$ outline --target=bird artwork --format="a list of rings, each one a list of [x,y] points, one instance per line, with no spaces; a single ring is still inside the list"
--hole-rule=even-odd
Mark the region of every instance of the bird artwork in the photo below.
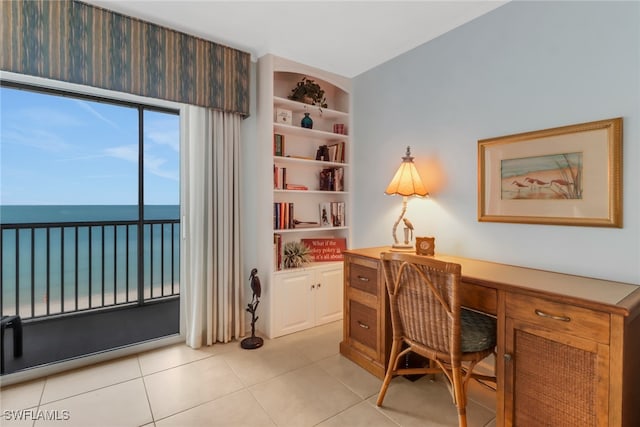
[[[250,276],[251,286],[250,284],[253,294],[253,298],[258,299],[259,299],[261,295],[261,285],[259,277],[257,275],[258,270],[254,267],[251,271]]]
[[[258,270],[254,267],[250,273],[250,285],[252,292],[252,298],[251,303],[248,304],[246,311],[250,313],[252,317],[251,326],[251,337],[244,338],[241,342],[241,347],[245,349],[255,349],[261,347],[263,344],[263,338],[255,336],[255,324],[258,319],[256,315],[256,311],[259,304],[259,299],[261,295],[261,285],[260,280],[257,274]]]
[[[413,233],[414,227],[412,223],[406,218],[403,217],[402,219],[405,225],[405,229],[410,231],[410,239],[407,239],[405,236],[405,240],[407,240],[407,242],[413,240]]]
[[[551,184],[548,182],[546,182],[536,178],[526,177],[525,180],[525,182],[531,183],[532,187],[537,187],[539,188],[543,186]]]

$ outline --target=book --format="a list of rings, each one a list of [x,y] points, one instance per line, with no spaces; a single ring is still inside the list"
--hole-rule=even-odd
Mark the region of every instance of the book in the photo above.
[[[346,225],[345,216],[345,203],[343,202],[337,202],[338,204],[338,226],[343,227]]]
[[[324,191],[344,191],[344,168],[341,167],[337,168],[329,168],[321,170],[319,174],[319,190]]]
[[[274,156],[285,156],[285,136],[280,134],[274,134]]]
[[[332,226],[339,226],[338,215],[338,203],[332,201],[331,206],[331,220]]]
[[[291,184],[287,183],[285,189],[290,190],[308,190],[308,187],[304,185],[296,184]]]
[[[340,168],[335,168],[334,171],[334,191],[344,191],[344,170],[341,166]]]
[[[274,202],[273,225],[274,230],[289,229],[295,228],[294,211],[294,202]]]
[[[274,270],[278,271],[282,269],[282,235],[275,233],[273,241],[273,252]]]
[[[273,179],[274,183],[274,189],[283,190],[281,189],[286,189],[287,185],[287,179],[286,168],[282,168],[275,165],[274,166],[274,175]]]
[[[338,154],[338,144],[331,144],[333,145],[328,145],[329,158],[328,160],[332,162],[337,162]]]
[[[322,169],[319,174],[319,190],[324,191],[334,191],[333,184],[333,169]]]

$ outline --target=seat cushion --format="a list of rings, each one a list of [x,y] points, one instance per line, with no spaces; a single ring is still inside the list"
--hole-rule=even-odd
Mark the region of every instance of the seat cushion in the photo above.
[[[495,347],[496,343],[497,327],[495,318],[470,310],[462,308],[461,311],[461,349],[462,353],[475,352],[486,350]]]

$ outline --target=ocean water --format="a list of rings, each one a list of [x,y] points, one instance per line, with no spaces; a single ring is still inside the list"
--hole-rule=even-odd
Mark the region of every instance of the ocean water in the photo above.
[[[19,313],[23,318],[75,311],[136,301],[138,297],[138,225],[107,225],[114,221],[136,221],[139,207],[130,205],[90,206],[6,206],[0,206],[0,223],[5,227],[9,224],[104,222],[100,225],[40,227],[22,229],[6,228],[2,230],[0,255],[2,315]],[[143,228],[142,246],[144,279],[143,289],[144,299],[179,293],[179,258],[180,224],[145,224]],[[145,207],[145,220],[179,220],[179,205],[152,205]]]

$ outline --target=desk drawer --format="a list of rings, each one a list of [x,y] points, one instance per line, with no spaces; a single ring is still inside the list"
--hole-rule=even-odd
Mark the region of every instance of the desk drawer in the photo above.
[[[349,300],[350,308],[350,334],[351,338],[374,350],[377,348],[377,311],[358,302],[353,300]]]
[[[362,290],[362,291],[376,295],[378,294],[378,270],[370,267],[365,266],[358,264],[352,263],[348,265],[350,269],[349,282],[349,286],[356,289]]]
[[[506,298],[506,313],[507,317],[519,319],[556,331],[561,331],[572,335],[607,344],[609,343],[610,318],[608,314],[563,303],[554,302],[546,299],[519,294],[508,294]]]

